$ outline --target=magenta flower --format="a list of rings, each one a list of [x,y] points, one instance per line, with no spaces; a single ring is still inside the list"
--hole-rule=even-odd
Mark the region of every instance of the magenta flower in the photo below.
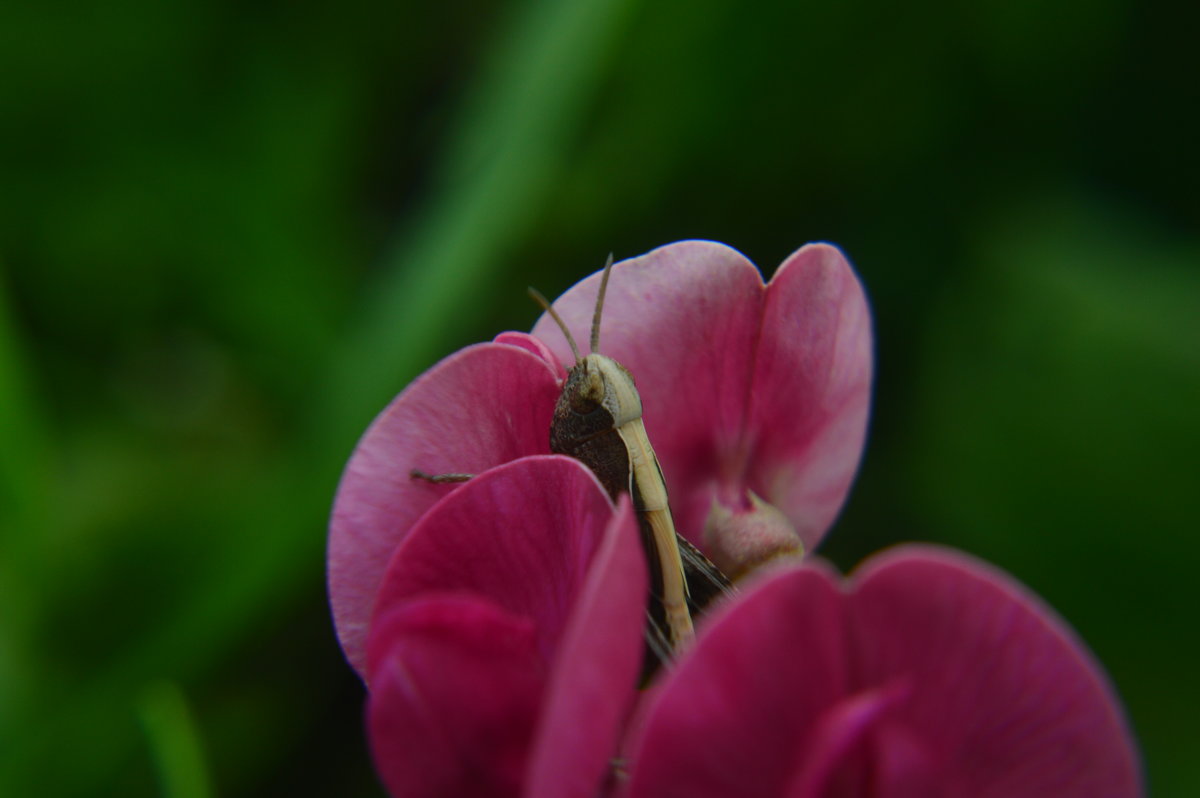
[[[774,573],[709,620],[694,649],[663,682],[649,702],[626,750],[631,773],[625,796],[724,796],[986,798],[1124,798],[1141,794],[1137,760],[1120,709],[1098,665],[1054,613],[1005,574],[960,553],[932,546],[906,546],[875,556],[843,584],[823,567],[804,566]]]
[[[646,693],[636,691],[647,576],[627,501],[616,512],[589,471],[568,457],[528,457],[489,471],[436,504],[415,526],[388,566],[369,638],[369,733],[378,769],[393,796],[761,796],[868,798],[878,796],[1130,798],[1140,795],[1138,766],[1121,713],[1098,666],[1054,614],[1005,575],[952,550],[915,546],[893,550],[862,566],[845,587],[821,564],[777,568],[702,623],[696,645]]]
[[[700,624],[696,643],[644,693],[637,690],[648,578],[629,502],[614,506],[594,476],[576,460],[549,454],[549,424],[564,372],[565,343],[544,318],[531,335],[508,333],[445,358],[397,397],[364,435],[343,476],[330,526],[329,583],[336,627],[348,659],[368,683],[368,731],[377,767],[393,796],[781,795],[812,796],[1139,795],[1137,764],[1120,712],[1098,668],[1062,624],[1008,578],[964,556],[929,548],[898,550],[861,569],[844,589],[822,566],[782,564]],[[863,444],[871,370],[869,317],[859,283],[837,249],[807,246],[788,259],[768,286],[741,255],[721,245],[686,241],[616,265],[610,286],[600,350],[630,368],[641,391],[645,425],[664,469],[679,530],[731,571],[748,572],[766,561],[816,545],[843,503]],[[595,292],[593,276],[555,303],[576,336],[584,340]],[[468,472],[479,476],[458,486],[412,479],[413,468],[429,473]]]
[[[631,370],[641,392],[645,425],[666,476],[677,528],[734,576],[774,556],[813,548],[827,529],[844,501],[860,457],[868,412],[871,371],[870,319],[860,284],[840,252],[829,245],[807,245],[786,260],[768,286],[741,253],[713,242],[680,242],[614,265],[605,310],[600,350]],[[348,464],[335,503],[329,542],[329,589],[339,638],[352,666],[365,675],[365,639],[386,563],[413,525],[452,487],[412,480],[409,471],[478,473],[521,457],[549,453],[549,425],[570,351],[560,332],[544,317],[531,335],[510,332],[447,357],[411,384],[370,426]],[[598,277],[594,275],[568,291],[554,305],[580,340],[587,341]]]

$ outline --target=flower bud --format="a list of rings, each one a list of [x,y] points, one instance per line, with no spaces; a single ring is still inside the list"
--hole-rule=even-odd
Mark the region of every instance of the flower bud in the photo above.
[[[706,520],[703,535],[704,550],[714,564],[732,579],[738,579],[772,561],[782,558],[799,558],[804,554],[803,544],[794,527],[781,511],[748,489],[740,506],[730,508],[715,497]]]

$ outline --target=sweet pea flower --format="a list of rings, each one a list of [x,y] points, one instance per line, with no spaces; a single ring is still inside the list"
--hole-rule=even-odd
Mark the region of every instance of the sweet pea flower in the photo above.
[[[664,680],[647,705],[626,749],[630,775],[623,798],[724,796],[808,798],[1010,798],[1132,798],[1141,794],[1138,760],[1118,704],[1098,664],[1055,613],[1007,575],[966,555],[939,547],[909,545],[875,556],[843,583],[826,568],[811,564],[774,573],[708,619],[693,649]]]
[[[647,578],[629,502],[623,497],[616,511],[590,471],[567,457],[525,457],[487,472],[434,505],[396,550],[383,581],[368,644],[368,727],[376,765],[393,798],[416,796],[619,796],[786,796],[790,798],[994,797],[1135,798],[1140,794],[1138,765],[1122,715],[1100,669],[1062,621],[1010,577],[963,554],[932,546],[902,546],[868,561],[844,584],[820,561],[769,570],[701,623],[696,643],[645,692],[636,691]]]
[[[790,257],[766,286],[743,256],[718,244],[685,241],[615,266],[600,349],[632,370],[641,392],[645,424],[663,467],[680,531],[731,571],[752,572],[739,596],[700,621],[694,644],[638,691],[648,575],[629,501],[612,502],[593,474],[575,459],[549,454],[549,423],[565,371],[566,343],[544,318],[530,335],[510,332],[447,357],[406,389],[370,426],[348,464],[335,503],[329,543],[329,587],[338,634],[348,659],[368,684],[368,731],[377,768],[392,795],[549,796],[743,795],[756,796],[1139,796],[1136,756],[1118,706],[1099,668],[1065,625],[1009,577],[963,555],[930,547],[899,548],[867,563],[844,584],[820,563],[797,564],[783,555],[813,548],[837,514],[857,464],[865,428],[871,368],[869,319],[860,285],[836,248],[811,244]],[[586,341],[597,277],[591,277],[554,303],[578,339]],[[478,474],[459,486],[412,479],[411,470]]]
[[[871,324],[861,285],[841,252],[826,244],[807,245],[786,259],[768,285],[750,262],[734,249],[713,242],[689,241],[666,246],[613,266],[602,324],[601,351],[631,370],[641,395],[644,424],[665,474],[677,528],[733,577],[775,557],[813,549],[843,504],[859,460],[867,421],[871,375]],[[549,428],[570,351],[560,331],[544,316],[530,334],[504,333],[493,342],[468,347],[438,363],[401,393],[367,430],[346,467],[335,502],[328,551],[329,592],[339,639],[352,666],[366,676],[366,638],[387,562],[417,521],[454,487],[410,478],[413,468],[428,473],[479,473],[519,458],[549,453]],[[578,340],[587,341],[600,276],[596,274],[572,288],[553,304]]]

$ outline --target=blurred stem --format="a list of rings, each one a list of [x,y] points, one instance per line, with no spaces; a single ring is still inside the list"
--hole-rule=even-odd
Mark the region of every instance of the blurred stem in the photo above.
[[[208,798],[212,793],[197,732],[182,692],[174,682],[159,682],[149,686],[144,690],[139,703],[139,714],[151,748],[153,759],[157,767],[164,798]]]
[[[321,419],[337,450],[342,450],[397,391],[441,354],[442,343],[456,324],[473,315],[491,287],[492,274],[510,248],[537,222],[549,188],[563,166],[563,155],[590,102],[612,40],[617,37],[627,16],[629,0],[535,0],[524,5],[511,21],[492,56],[483,63],[480,80],[468,94],[441,164],[426,208],[408,223],[379,283],[374,286],[344,349],[335,352],[334,375],[328,383],[332,406]]]
[[[24,533],[44,509],[44,492],[47,451],[45,429],[32,397],[32,381],[10,312],[5,282],[0,271],[0,543],[5,549],[31,536]]]
[[[0,272],[0,738],[9,738],[16,731],[7,727],[22,716],[21,706],[30,699],[32,636],[37,608],[32,585],[37,583],[38,545],[46,536],[40,533],[44,523],[47,458],[48,448],[43,424],[32,397],[32,387],[14,322],[11,318],[5,282]]]

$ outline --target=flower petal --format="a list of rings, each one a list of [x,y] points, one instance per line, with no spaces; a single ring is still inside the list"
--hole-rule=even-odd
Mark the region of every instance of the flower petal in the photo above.
[[[648,582],[634,514],[626,497],[615,514],[600,484],[586,467],[569,457],[540,456],[521,459],[483,473],[431,509],[397,550],[383,583],[371,636],[370,685],[373,709],[387,730],[376,746],[378,763],[388,782],[421,767],[449,769],[447,773],[422,775],[419,783],[439,785],[437,794],[499,794],[514,786],[523,794],[541,796],[594,796],[615,751],[620,730],[636,696]],[[437,633],[391,641],[387,659],[376,661],[377,637],[395,634],[395,616],[407,607],[467,607],[488,622],[442,613],[447,625]],[[457,691],[456,683],[471,678],[517,696],[521,703],[478,695],[474,686]],[[512,718],[515,738],[494,755],[485,748],[504,717]],[[419,726],[426,738],[409,750],[396,741],[408,738],[393,729],[402,717]],[[516,673],[533,656],[533,683]],[[496,658],[496,676],[489,673],[489,656]],[[511,775],[513,761],[522,763],[518,776]]]
[[[804,748],[818,744],[813,738],[818,719],[848,691],[851,664],[847,659],[842,599],[832,577],[815,568],[781,570],[726,605],[700,630],[696,646],[661,683],[629,748],[632,770],[628,796],[743,796],[753,798],[785,795]]]
[[[624,496],[594,558],[585,585],[568,622],[553,669],[545,704],[546,708],[537,733],[527,795],[537,798],[563,797],[593,798],[609,766],[635,697],[641,664],[648,583],[645,560],[631,503]]]
[[[826,244],[809,244],[787,258],[768,286],[748,411],[747,432],[753,455],[749,460],[748,486],[790,518],[807,551],[811,551],[832,523],[846,497],[861,456],[868,418],[872,373],[872,336],[869,312],[860,282],[839,250]]]
[[[537,649],[532,623],[482,601],[460,597],[412,601],[391,609],[375,622],[370,639],[370,679],[372,686],[368,706],[368,730],[376,768],[393,798],[439,795],[515,796],[520,794],[530,741],[541,706],[546,666]]]
[[[899,705],[893,718],[919,733],[945,769],[944,781],[957,785],[960,796],[1132,796],[1140,794],[1140,778],[1131,739],[1117,701],[1098,664],[1056,614],[1007,575],[961,553],[933,547],[908,546],[877,556],[853,577],[856,588],[850,598],[860,680],[873,685],[903,677],[913,686],[910,698]]]
[[[723,455],[741,440],[753,364],[751,356],[760,324],[765,291],[759,271],[738,251],[712,241],[684,241],[661,247],[644,255],[615,264],[608,284],[599,350],[630,370],[641,394],[645,426],[672,493],[672,506],[680,532],[699,545],[713,480],[721,472]],[[554,308],[563,318],[582,349],[587,346],[600,277],[598,272],[575,285],[555,301]],[[565,363],[574,361],[562,334],[546,313],[532,329]],[[687,498],[703,492],[694,502]]]
[[[506,331],[494,337],[494,343],[505,344],[523,349],[533,354],[547,363],[554,372],[557,378],[561,380],[566,376],[566,370],[556,355],[544,342],[530,334],[512,331]]]
[[[362,437],[342,476],[331,520],[328,554],[329,591],[337,633],[349,661],[361,675],[365,667],[364,642],[379,585],[391,553],[425,511],[456,486],[413,480],[409,471],[479,473],[495,465],[527,455],[547,453],[549,424],[558,391],[553,370],[543,359],[508,344],[483,344],[466,348],[440,362],[415,381],[384,410]]]
[[[549,660],[566,626],[567,617],[583,587],[589,566],[613,515],[612,504],[591,471],[574,459],[559,455],[542,455],[515,460],[482,473],[434,506],[420,519],[393,556],[378,592],[377,613],[415,598],[436,594],[467,594],[485,598],[510,613],[533,621],[542,657]]]
[[[631,739],[630,795],[867,796],[1043,796],[1129,798],[1142,794],[1136,754],[1116,700],[1097,665],[1061,621],[1009,577],[962,554],[932,547],[905,547],[867,562],[842,594],[829,576],[808,566],[776,572],[715,615],[694,648],[663,683]]]
[[[869,313],[860,283],[840,251],[826,244],[807,245],[788,258],[767,287],[756,269],[741,253],[714,242],[688,241],[669,245],[614,265],[605,303],[601,350],[630,370],[641,392],[646,427],[671,491],[673,512],[680,532],[698,545],[716,500],[732,513],[748,508],[750,491],[782,510],[806,549],[810,552],[831,524],[844,501],[861,456],[870,399],[872,343]],[[554,303],[579,343],[587,342],[600,275],[596,273],[574,286]],[[561,358],[570,361],[569,348],[551,319],[544,314],[533,330]]]
[[[862,795],[865,791],[864,785],[877,781],[871,767],[873,763],[868,748],[873,732],[879,729],[886,712],[897,700],[902,691],[894,689],[868,690],[839,701],[818,718],[811,736],[813,741],[794,766],[792,781],[785,793],[789,798],[820,798],[827,795]],[[884,759],[893,771],[907,772],[913,770],[906,762],[893,762],[898,757],[890,756]],[[934,798],[936,791],[915,794],[914,798]],[[889,753],[899,747],[894,745],[888,748]]]

